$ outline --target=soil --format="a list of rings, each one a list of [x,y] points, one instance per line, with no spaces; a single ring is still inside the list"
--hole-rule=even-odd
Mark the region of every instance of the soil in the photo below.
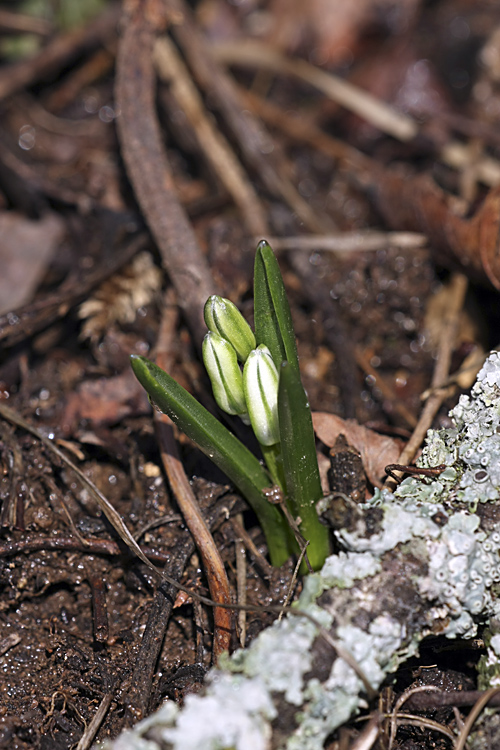
[[[15,218],[15,234],[5,231],[0,257],[7,279],[16,259],[22,272],[0,286],[0,401],[57,445],[102,492],[156,565],[177,573],[181,583],[208,597],[206,575],[165,476],[148,399],[129,370],[130,353],[154,357],[168,289],[177,288],[155,228],[127,176],[125,147],[116,132],[115,77],[118,20],[132,11],[107,4],[99,14],[115,13],[83,50],[53,18],[49,36],[42,35],[38,50],[68,38],[68,53],[40,75],[32,63],[22,83],[3,93],[4,72],[29,60],[21,51],[1,45],[0,94],[0,220]],[[246,34],[259,20],[272,25],[266,43],[338,73],[402,110],[404,97],[424,97],[413,77],[425,71],[429,110],[416,112],[423,131],[408,143],[400,142],[335,105],[311,86],[292,78],[250,69],[233,71],[238,82],[352,149],[358,148],[378,166],[371,173],[268,124],[281,167],[300,196],[334,232],[386,232],[379,248],[332,253],[318,248],[277,250],[296,332],[303,381],[313,411],[330,412],[403,439],[410,437],[422,408],[421,395],[431,384],[438,349],[432,332],[444,315],[433,303],[457,271],[468,273],[467,259],[457,253],[451,260],[433,240],[405,247],[387,232],[410,230],[436,237],[433,197],[424,195],[414,226],[392,226],[378,185],[392,180],[394,163],[406,165],[409,183],[417,174],[429,176],[450,205],[450,213],[467,222],[495,186],[472,181],[471,195],[462,187],[468,173],[454,171],[436,157],[443,145],[458,138],[475,154],[498,159],[499,141],[494,136],[497,78],[480,57],[500,16],[493,4],[454,2],[384,4],[377,16],[374,2],[359,3],[361,20],[342,16],[344,32],[333,45],[313,8],[305,26],[299,2],[284,25],[282,3],[221,3],[195,3],[196,23],[212,41]],[[111,738],[157,707],[166,696],[181,701],[187,691],[198,690],[212,659],[213,610],[181,595],[174,604],[146,696],[134,691],[145,634],[163,605],[152,572],[126,548],[77,474],[37,436],[2,412],[0,425],[0,747],[18,750],[75,748],[104,698],[110,702],[95,739]],[[220,293],[236,302],[251,322],[254,237],[209,162],[166,83],[156,90],[158,115],[175,189]],[[179,434],[184,468],[213,533],[237,601],[235,551],[240,539],[231,520],[238,515],[260,553],[267,554],[264,538],[249,507],[211,463]],[[494,272],[476,264],[452,349],[452,373],[472,350],[487,350],[497,344],[498,299]],[[184,309],[170,345],[171,374],[213,411],[212,395],[199,358],[199,342]],[[293,561],[268,576],[251,550],[247,551],[246,586],[248,604],[278,604],[301,587],[292,583]],[[245,179],[256,188],[273,237],[300,237],[307,232],[293,208],[268,190],[259,171],[249,165]],[[470,649],[445,658],[438,650],[427,652],[439,673],[474,688],[476,652]],[[450,746],[424,730],[406,728],[399,738],[399,749]],[[265,612],[247,613],[245,645],[275,617]],[[447,413],[463,390],[455,388],[443,401],[432,426],[447,425]],[[227,424],[253,449],[257,448],[246,427],[227,417]],[[413,681],[408,665],[393,689],[401,690]],[[43,222],[49,215],[59,223],[52,240]],[[232,647],[238,646],[242,625],[235,614]],[[229,133],[224,114],[213,105],[220,129]],[[47,257],[41,264],[37,248],[47,242]],[[396,66],[406,83],[391,81]],[[12,304],[9,286],[23,293]],[[95,20],[86,20],[77,28],[91,30]],[[489,85],[490,105],[480,95]],[[439,720],[453,723],[451,712]],[[26,280],[36,264],[35,279]]]

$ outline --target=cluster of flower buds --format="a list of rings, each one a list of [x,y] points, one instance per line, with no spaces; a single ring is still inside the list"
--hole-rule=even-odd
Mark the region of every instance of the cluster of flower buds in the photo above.
[[[257,438],[262,445],[269,446],[279,442],[278,405],[278,388],[279,378],[278,371],[268,348],[262,344],[257,346],[253,332],[235,305],[230,301],[219,296],[213,295],[205,303],[204,314],[205,321],[209,330],[203,342],[203,360],[210,378],[215,399],[220,408],[227,413],[240,416],[247,424],[249,421]],[[240,367],[239,362],[243,363],[243,372]]]

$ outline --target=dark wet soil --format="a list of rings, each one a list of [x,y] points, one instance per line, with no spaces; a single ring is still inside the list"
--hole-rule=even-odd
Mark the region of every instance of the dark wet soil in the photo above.
[[[111,59],[86,83],[75,80],[86,57],[66,61],[45,80],[35,80],[1,101],[0,213],[18,215],[20,223],[37,221],[48,214],[60,217],[62,232],[30,295],[3,320],[0,367],[0,400],[55,443],[103,493],[156,564],[168,571],[181,564],[182,583],[207,596],[206,577],[165,479],[149,402],[129,370],[129,354],[153,355],[162,313],[163,293],[170,284],[125,174],[114,125],[113,98],[116,33],[114,27],[103,50]],[[141,642],[155,602],[155,582],[149,570],[126,549],[75,472],[22,426],[0,417],[0,748],[62,750],[75,747],[103,699],[111,701],[97,738],[111,737],[145,713],[134,705],[132,681]],[[421,410],[421,393],[430,385],[436,357],[431,301],[446,284],[453,269],[436,261],[432,246],[404,248],[388,240],[381,249],[335,254],[318,249],[278,251],[297,336],[303,379],[313,411],[331,412],[400,436],[409,436]],[[180,137],[173,113],[159,107],[175,184],[219,288],[250,317],[254,244],[235,209],[188,136]],[[443,77],[432,89],[440,104],[430,119],[444,139],[451,136],[447,120],[437,121],[438,111],[485,119],[471,86],[486,75],[477,70],[475,54],[486,40],[498,12],[486,3],[480,10],[468,2],[422,4],[412,48],[414,63],[429,58]],[[286,156],[292,181],[307,201],[341,230],[387,229],[370,194],[329,156],[273,130],[276,145]],[[441,186],[456,197],[460,192],[459,177],[434,162],[434,148],[400,144],[341,114],[306,87],[278,77],[276,81],[254,80],[256,88],[269,86],[281,108],[305,111],[312,122],[364,151],[385,166],[405,159],[412,169],[437,174]],[[197,690],[211,661],[212,611],[188,599],[179,598],[167,627],[146,704],[149,713],[167,696],[179,700],[190,690]],[[267,554],[263,536],[246,504],[207,459],[179,436],[186,473],[213,528],[236,597],[236,532],[231,521],[239,513],[259,552]],[[453,355],[453,372],[474,346],[492,347],[498,340],[497,292],[485,281],[471,283]],[[213,408],[207,380],[182,318],[172,347],[173,375],[208,407]],[[247,553],[247,602],[261,605],[282,603],[291,580],[292,563],[267,578],[254,557]],[[375,25],[371,34],[357,32],[361,83],[365,56],[385,70],[383,40],[407,39],[403,32]],[[266,193],[263,198],[274,235],[302,235],[303,227],[290,208]],[[87,122],[89,131],[60,134],[39,123],[39,104],[62,119]],[[263,612],[247,614],[246,644],[274,617]],[[120,260],[137,236],[148,260],[135,268]],[[399,748],[441,747],[422,734],[409,732]],[[477,44],[464,50],[463,64],[453,63],[466,27]],[[27,124],[35,130],[36,150],[26,149],[18,134]],[[433,426],[444,425],[459,389],[444,402]],[[256,447],[243,425],[227,422],[252,448]],[[220,13],[243,23],[245,16],[216,3]],[[453,667],[470,678],[475,657]],[[81,302],[95,300],[92,314],[78,315]],[[108,278],[105,287],[88,277],[93,270]],[[470,205],[478,205],[488,189],[483,185]],[[486,141],[485,149],[494,159],[499,146]],[[233,646],[237,648],[240,629],[235,616]],[[402,403],[413,420],[404,419],[397,406]],[[451,47],[436,49],[444,33]],[[307,50],[308,39],[302,39],[299,54]],[[279,3],[271,3],[269,12],[279,12]],[[248,72],[238,79],[248,85]]]

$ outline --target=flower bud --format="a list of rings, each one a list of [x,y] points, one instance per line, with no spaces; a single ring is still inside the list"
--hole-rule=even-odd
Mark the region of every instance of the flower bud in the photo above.
[[[250,352],[245,364],[243,372],[243,383],[246,405],[253,430],[258,440],[262,445],[269,446],[280,441],[278,414],[278,393],[279,375],[275,364],[268,348],[263,344]]]
[[[219,407],[228,414],[246,415],[246,406],[241,371],[239,367],[235,350],[230,343],[216,333],[209,331],[204,338],[202,350],[203,358],[206,369],[210,378],[215,399]]]
[[[209,330],[216,333],[231,344],[235,350],[239,361],[245,362],[251,350],[255,348],[256,344],[255,337],[250,327],[236,306],[229,300],[216,295],[213,295],[208,298],[204,308],[204,316],[205,322]]]

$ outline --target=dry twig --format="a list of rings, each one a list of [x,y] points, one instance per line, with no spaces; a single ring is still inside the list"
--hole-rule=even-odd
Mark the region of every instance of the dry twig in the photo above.
[[[186,68],[174,46],[166,35],[155,42],[154,57],[160,78],[171,85],[173,95],[186,116],[197,137],[205,157],[239,208],[250,234],[256,235],[260,238],[268,234],[267,223],[263,207],[255,191],[231,147],[220,131],[216,130],[215,123],[208,116],[201,98]]]
[[[212,45],[211,50],[215,58],[221,63],[263,68],[279,73],[296,76],[312,85],[331,99],[376,127],[383,132],[405,142],[413,139],[419,134],[419,125],[413,118],[394,109],[371,94],[331,73],[322,70],[301,59],[289,59],[269,45],[253,41],[242,44],[240,39],[237,44],[226,42]],[[451,141],[440,150],[439,159],[449,166],[459,170],[469,167],[470,157],[466,146],[457,141]],[[476,175],[483,183],[492,187],[500,185],[500,164],[493,158],[481,156],[475,166]]]
[[[177,20],[171,31],[179,44],[200,87],[210,95],[238,144],[244,160],[249,167],[257,172],[262,182],[271,195],[283,199],[311,231],[326,231],[332,227],[325,225],[326,218],[318,216],[300,195],[288,178],[284,177],[277,162],[276,151],[272,139],[259,122],[244,107],[239,95],[238,88],[232,79],[217,62],[213,57],[205,40],[193,18],[192,13],[185,0],[166,0],[167,9]]]
[[[121,115],[117,122],[123,157],[138,200],[159,249],[164,267],[177,290],[179,303],[185,315],[195,342],[200,345],[206,329],[203,321],[202,312],[205,301],[212,294],[217,292],[217,286],[185,212],[178,201],[156,113],[153,52],[157,34],[163,31],[166,21],[163,6],[155,0],[129,0],[126,4],[123,35],[118,49],[116,99]]]
[[[424,407],[411,437],[398,459],[398,463],[404,465],[411,464],[433,420],[446,396],[446,392],[437,390],[446,382],[449,372],[459,319],[459,315],[462,309],[468,284],[467,277],[459,273],[454,273],[451,282],[452,295],[449,307],[441,329],[436,363],[430,387],[436,392],[429,397]],[[386,487],[394,488],[394,480],[388,479],[385,484]]]
[[[183,468],[174,435],[172,422],[167,415],[155,411],[155,418],[161,456],[164,467],[177,502],[202,558],[212,601],[217,603],[231,604],[231,595],[226,572],[216,544],[200,509]],[[157,364],[167,371],[171,369],[171,360],[172,340],[176,331],[177,316],[170,302],[171,295],[166,296],[157,347]],[[214,618],[213,660],[215,664],[223,651],[229,651],[232,628],[232,615],[228,608],[214,607]]]
[[[116,34],[116,29],[120,16],[120,5],[113,3],[107,7],[105,11],[85,27],[56,36],[53,40],[33,56],[4,67],[0,72],[0,100],[5,98],[26,87],[35,83],[54,70],[58,70],[65,64],[74,59],[84,51],[103,44],[111,37]]]

